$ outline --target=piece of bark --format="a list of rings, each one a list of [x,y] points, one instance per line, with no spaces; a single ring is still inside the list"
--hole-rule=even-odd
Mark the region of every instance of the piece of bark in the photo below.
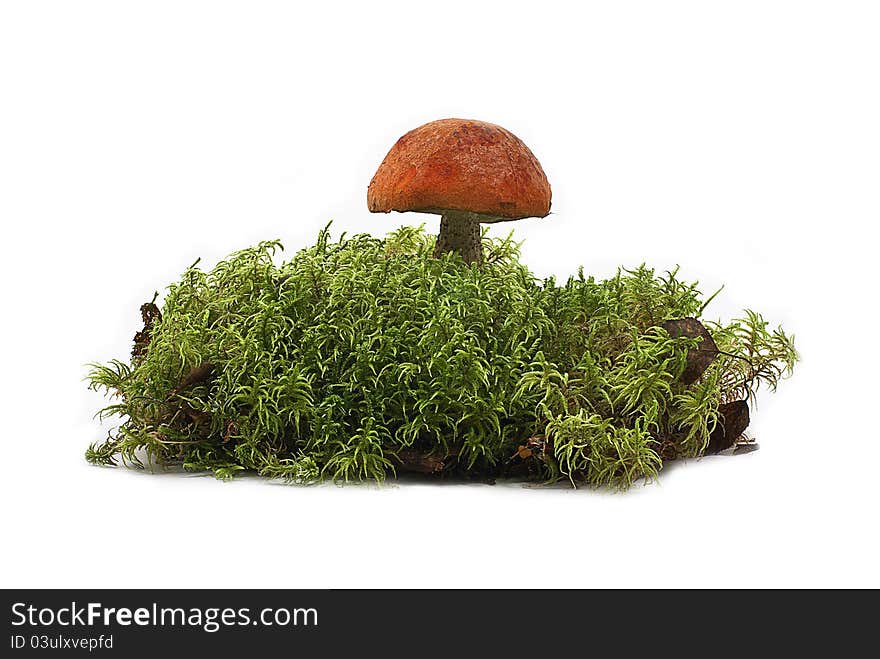
[[[183,378],[177,388],[178,391],[183,390],[193,385],[203,381],[210,375],[214,368],[213,364],[209,362],[205,362],[191,369],[189,373]]]
[[[438,455],[427,455],[413,449],[403,449],[396,452],[400,470],[425,474],[435,474],[444,470],[447,466],[446,461],[450,456],[445,457]]]
[[[674,436],[660,436],[655,439],[655,445],[654,450],[663,462],[671,461],[677,459],[679,454],[678,445]]]
[[[192,422],[193,422],[197,425],[201,425],[209,423],[211,419],[211,415],[207,412],[193,409],[192,407],[186,404],[181,404],[180,409],[188,415]]]
[[[719,421],[711,435],[705,453],[710,454],[720,452],[733,446],[749,425],[750,417],[747,401],[741,400],[719,405]]]
[[[689,317],[681,319],[665,321],[662,326],[672,338],[686,337],[691,338],[700,338],[701,340],[697,348],[688,351],[685,368],[679,380],[685,385],[689,385],[697,381],[716,357],[719,351],[711,335],[702,323],[694,318]]]
[[[214,365],[209,362],[205,362],[193,368],[181,379],[179,384],[168,394],[168,399],[188,388],[205,380],[214,371]]]
[[[147,352],[151,338],[151,333],[154,323],[161,321],[161,313],[157,305],[152,302],[148,303],[144,303],[140,308],[142,319],[144,326],[142,330],[136,333],[133,340],[132,357],[134,359],[144,356]]]

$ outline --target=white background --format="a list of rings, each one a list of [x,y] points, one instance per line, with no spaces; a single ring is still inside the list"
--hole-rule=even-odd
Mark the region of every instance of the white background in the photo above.
[[[32,0],[0,4],[0,218],[3,228],[2,270],[1,587],[763,586],[878,586],[878,405],[876,225],[880,216],[880,13],[873,2],[453,2],[277,3],[255,2],[45,2]],[[526,261],[537,274],[566,276],[582,263],[589,274],[610,276],[618,265],[675,266],[709,292],[727,284],[708,314],[727,319],[749,305],[794,333],[804,360],[775,396],[762,397],[751,428],[762,449],[743,457],[713,457],[669,467],[658,483],[622,494],[506,486],[415,485],[288,487],[249,477],[228,484],[198,475],[156,475],[87,466],[82,451],[106,432],[91,416],[104,400],[85,389],[86,362],[128,356],[141,305],[201,255],[204,265],[262,239],[281,237],[290,253],[307,244],[330,218],[335,231],[383,233],[402,223],[439,224],[433,216],[369,214],[365,204],[366,184],[398,136],[427,121],[452,115],[501,123],[525,141],[541,161],[553,187],[553,215],[516,224]]]

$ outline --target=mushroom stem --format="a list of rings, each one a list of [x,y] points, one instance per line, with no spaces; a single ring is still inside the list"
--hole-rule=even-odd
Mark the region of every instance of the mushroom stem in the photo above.
[[[435,258],[446,252],[458,252],[467,264],[475,263],[480,266],[483,262],[479,215],[465,212],[445,211],[441,218],[440,230],[434,252]]]

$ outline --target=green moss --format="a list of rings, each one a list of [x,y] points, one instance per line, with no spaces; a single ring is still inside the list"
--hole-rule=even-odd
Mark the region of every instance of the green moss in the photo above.
[[[333,242],[325,228],[314,244],[278,266],[273,258],[281,244],[272,240],[234,254],[207,273],[191,266],[168,290],[160,316],[156,307],[130,361],[93,365],[90,387],[110,393],[113,402],[100,414],[123,419],[105,442],[90,446],[86,457],[95,464],[178,464],[227,478],[244,469],[295,482],[381,480],[412,464],[413,456],[433,458],[445,474],[552,479],[616,486],[655,476],[666,458],[701,455],[717,422],[720,403],[754,395],[762,381],[773,388],[797,360],[791,339],[751,312],[726,325],[705,322],[722,353],[696,383],[686,387],[678,381],[696,339],[670,337],[660,325],[665,320],[699,315],[706,304],[695,285],[641,266],[600,282],[580,272],[561,285],[552,279],[539,282],[519,260],[518,246],[510,239],[484,239],[485,265],[467,267],[455,253],[432,258],[434,239],[419,229],[404,227],[381,240],[363,234]]]

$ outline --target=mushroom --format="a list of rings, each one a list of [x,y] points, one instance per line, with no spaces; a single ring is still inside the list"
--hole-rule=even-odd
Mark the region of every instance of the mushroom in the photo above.
[[[410,211],[442,215],[434,256],[453,251],[459,253],[466,263],[482,264],[480,224],[547,216],[550,210],[551,190],[541,165],[526,145],[512,133],[499,126],[481,121],[460,119],[442,119],[425,124],[403,135],[390,150],[376,172],[368,188],[367,200],[370,212]]]

